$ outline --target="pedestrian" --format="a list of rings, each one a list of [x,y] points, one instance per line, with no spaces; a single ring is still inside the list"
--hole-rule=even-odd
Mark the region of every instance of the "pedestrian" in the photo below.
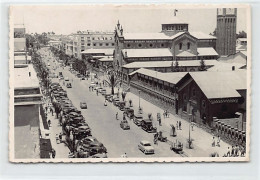
[[[194,123],[192,122],[191,122],[191,128],[193,132]]]
[[[166,116],[165,113],[165,109],[163,113],[164,118],[164,120]]]
[[[91,87],[90,85],[89,88],[89,92],[91,88]]]
[[[231,155],[233,158],[235,155],[235,150],[234,146],[232,146]]]
[[[104,106],[107,106],[107,100],[105,98]]]
[[[48,108],[46,104],[45,109],[46,113],[47,112]]]
[[[161,124],[161,118],[159,116],[158,120],[159,122],[159,126],[163,126]]]
[[[52,158],[54,159],[56,155],[56,152],[53,148],[52,150]]]
[[[98,88],[96,91],[97,97],[98,95]]]
[[[179,128],[179,124],[177,120],[176,127],[177,131]]]
[[[50,106],[50,111],[53,117],[53,110]]]
[[[182,130],[181,125],[181,121],[179,121],[179,129]]]
[[[215,137],[213,136],[212,148],[213,147],[215,147]]]
[[[220,136],[218,134],[217,146],[220,147]]]
[[[62,140],[62,134],[60,132],[59,136],[59,139]]]
[[[116,120],[118,120],[118,111],[116,114]]]
[[[231,155],[230,148],[228,146],[227,157],[230,157]]]
[[[235,156],[237,157],[238,156],[238,152],[239,150],[238,145],[236,145],[235,150]]]
[[[50,128],[51,125],[51,120],[48,120],[48,124]]]

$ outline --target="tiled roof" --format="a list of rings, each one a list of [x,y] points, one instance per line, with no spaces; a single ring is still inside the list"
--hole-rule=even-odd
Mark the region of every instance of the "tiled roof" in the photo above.
[[[151,39],[158,40],[170,40],[175,38],[185,33],[186,32],[182,32],[176,33],[176,34],[172,36],[168,36],[165,34],[161,32],[157,32],[159,33],[124,33],[124,39],[127,40],[153,40]]]
[[[166,57],[173,56],[171,52],[168,48],[154,48],[150,49],[123,49],[122,51],[123,55],[125,58],[128,57],[130,58],[137,57]],[[126,55],[127,52],[127,56]]]
[[[201,32],[189,32],[190,34],[198,39],[202,39],[200,40],[205,39],[217,39],[215,36],[209,35],[205,33]]]
[[[196,55],[195,55],[190,52],[186,51],[183,51],[181,52],[175,56],[179,57],[196,57]]]
[[[246,76],[247,71],[245,70],[241,70],[239,71],[219,72],[210,72],[206,71],[200,72],[191,72],[189,73],[194,80],[198,85],[208,99],[229,98],[237,97],[241,97],[241,95],[236,91],[239,90],[243,90],[247,89],[247,74]]]
[[[172,65],[172,61],[151,61],[147,62],[135,62],[129,63],[123,66],[123,68],[145,68],[162,67],[170,67]],[[178,61],[180,67],[183,66],[189,67],[193,67],[200,66],[200,60],[187,60],[183,61]],[[204,61],[206,66],[213,66],[219,63],[217,60],[206,60]]]
[[[95,54],[104,53],[106,55],[112,55],[114,50],[115,49],[112,48],[108,49],[88,49],[80,53],[85,54]]]
[[[129,74],[130,75],[135,75],[133,74],[138,73],[151,77],[164,81],[174,84],[175,84],[188,73],[186,72],[179,72],[163,73],[152,70],[142,68],[140,69],[139,69]]]
[[[165,22],[160,23],[162,24],[189,24],[187,23],[175,16],[172,17],[168,20]]]
[[[218,56],[218,54],[215,50],[214,48],[210,47],[204,47],[202,48],[197,48],[198,54],[198,56]]]

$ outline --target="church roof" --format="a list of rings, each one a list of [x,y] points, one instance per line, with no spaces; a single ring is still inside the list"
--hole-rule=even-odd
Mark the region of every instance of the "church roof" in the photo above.
[[[173,56],[171,52],[168,48],[159,48],[157,49],[154,48],[150,49],[123,49],[122,51],[124,58],[128,58],[129,56],[129,58],[140,57],[169,57]],[[127,57],[126,55],[127,52]]]
[[[88,49],[80,53],[85,54],[101,54],[102,53],[106,55],[113,55],[114,48],[113,50],[113,48],[103,49],[95,49],[91,48],[93,49]]]
[[[136,73],[142,74],[147,76],[151,77],[164,81],[174,84],[175,84],[188,73],[186,72],[179,72],[163,73],[152,70],[141,68],[129,74],[130,75],[134,75]]]
[[[218,39],[216,37],[202,32],[189,32],[190,34],[200,40],[205,39]]]
[[[140,68],[148,68],[159,67],[157,68],[164,67],[171,67],[172,65],[172,61],[150,61],[146,62],[142,61],[141,62],[139,61],[135,62],[129,63],[123,66],[123,68],[127,68],[131,69],[131,68],[135,69]],[[196,67],[200,66],[200,60],[186,60],[184,61],[178,61],[179,66],[182,67]],[[204,61],[206,66],[213,66],[219,63],[217,60],[206,60]]]
[[[172,17],[168,20],[161,23],[162,24],[189,24],[187,23],[175,16],[174,16]]]
[[[127,40],[154,40],[152,39],[157,40],[170,40],[175,38],[185,33],[186,32],[182,32],[176,33],[176,34],[172,36],[168,36],[165,34],[161,32],[157,32],[159,33],[124,33],[124,39]]]
[[[210,47],[203,47],[201,48],[197,48],[198,54],[198,56],[218,56],[218,54],[215,50],[214,48]]]
[[[183,51],[181,52],[175,56],[179,57],[193,57],[197,56],[195,55],[190,52],[186,51]]]
[[[243,90],[247,89],[247,72],[246,70],[243,70],[239,71],[219,72],[211,72],[207,71],[199,72],[189,72],[190,76],[191,76],[200,88],[208,99],[230,98],[237,97],[241,97],[241,95],[236,91],[239,90]]]

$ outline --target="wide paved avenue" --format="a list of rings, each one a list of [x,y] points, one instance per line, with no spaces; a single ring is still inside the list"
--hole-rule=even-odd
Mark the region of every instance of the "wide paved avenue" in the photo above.
[[[111,103],[106,103],[109,105],[104,107],[104,97],[100,93],[97,97],[96,92],[90,92],[89,89],[90,80],[81,80],[69,71],[67,67],[63,68],[59,67],[55,70],[56,73],[62,72],[65,78],[67,76],[72,84],[72,88],[66,88],[64,85],[63,87],[67,92],[69,99],[73,102],[74,106],[81,110],[83,115],[90,127],[92,131],[92,135],[102,142],[107,149],[109,158],[115,158],[119,157],[123,154],[126,153],[128,157],[179,157],[179,155],[170,150],[169,144],[160,142],[158,145],[152,145],[155,149],[155,154],[151,155],[144,155],[137,147],[141,140],[147,140],[153,143],[153,134],[150,134],[144,131],[139,127],[135,125],[132,121],[128,120],[130,126],[130,130],[124,130],[120,128],[120,120],[122,120],[123,115],[121,111]],[[45,58],[46,64],[49,63],[51,71],[53,71],[53,67],[58,65],[57,61],[53,62],[53,59],[49,59],[50,57],[49,55]],[[84,100],[87,101],[88,109],[80,109],[80,102]],[[119,120],[116,120],[116,112],[120,113],[119,114]],[[59,82],[58,78],[54,78],[52,82]],[[63,81],[60,81],[60,84],[63,85]],[[47,63],[47,58],[49,60]]]

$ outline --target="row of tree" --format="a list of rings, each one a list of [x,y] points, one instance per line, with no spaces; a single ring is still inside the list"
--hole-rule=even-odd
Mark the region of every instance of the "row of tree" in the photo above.
[[[172,61],[171,67],[171,71],[174,72],[180,72],[181,71],[179,65],[178,61],[177,60],[174,62]],[[205,62],[202,58],[200,61],[200,64],[199,71],[206,71],[206,67]]]

